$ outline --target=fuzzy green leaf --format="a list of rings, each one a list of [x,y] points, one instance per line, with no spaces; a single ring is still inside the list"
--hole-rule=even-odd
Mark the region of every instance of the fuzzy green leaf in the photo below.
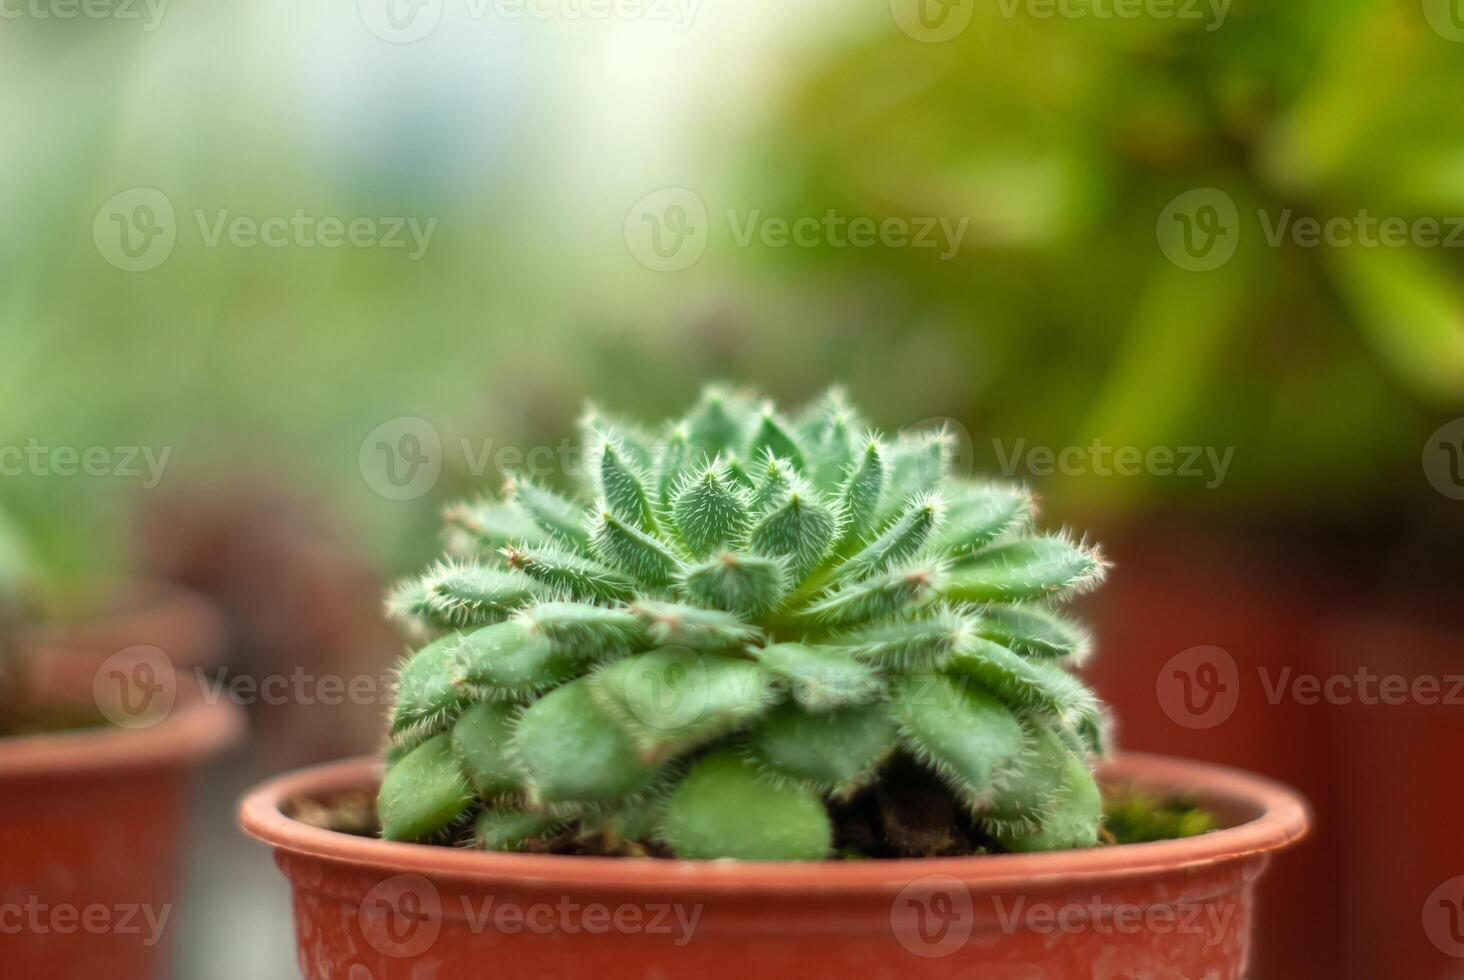
[[[941,589],[945,572],[942,566],[933,563],[888,571],[879,575],[843,586],[807,608],[803,614],[804,619],[832,629],[858,626],[918,609],[932,601]]]
[[[601,559],[614,568],[646,587],[655,589],[667,587],[674,579],[680,567],[679,560],[669,547],[653,536],[605,510],[601,514],[592,534],[593,547]]]
[[[568,602],[545,602],[529,607],[523,611],[520,618],[535,635],[546,638],[556,653],[583,663],[591,663],[623,656],[637,649],[643,649],[648,645],[641,618],[627,609]]]
[[[674,494],[672,511],[678,532],[693,557],[699,558],[718,548],[740,539],[745,534],[750,522],[749,508],[741,490],[725,477],[718,467],[708,467],[687,481]]]
[[[829,550],[839,529],[838,517],[830,508],[818,500],[816,494],[808,488],[796,486],[786,494],[781,502],[761,518],[751,532],[750,543],[755,553],[765,556],[781,558],[786,561],[793,581],[800,582],[809,574]]]
[[[532,578],[575,599],[586,601],[612,602],[630,599],[635,595],[635,584],[629,577],[597,561],[554,546],[520,546],[504,548],[503,553],[509,568],[521,571]]]
[[[1102,796],[1093,775],[1081,759],[1068,752],[1063,763],[1062,782],[1056,798],[1049,806],[1038,830],[1028,831],[1015,826],[993,828],[997,840],[1009,850],[1016,852],[1030,852],[1092,847],[1096,845],[1102,818]]]
[[[470,561],[443,561],[421,578],[398,586],[388,604],[389,611],[399,617],[411,619],[434,629],[467,629],[500,621],[517,609],[545,593],[545,588],[538,582],[516,571],[489,567]]]
[[[705,605],[746,617],[759,617],[777,607],[789,592],[788,574],[784,562],[777,559],[725,552],[684,570],[679,587],[689,597]]]
[[[1025,656],[1044,658],[1068,658],[1077,663],[1085,660],[1090,648],[1090,639],[1085,629],[1077,623],[1042,607],[1031,605],[993,605],[983,612],[977,625],[977,634]]]
[[[733,397],[720,388],[709,387],[703,393],[700,401],[687,420],[691,446],[710,460],[740,445],[742,440],[743,427],[742,416],[744,410],[734,402]]]
[[[576,658],[554,648],[549,639],[524,620],[517,618],[457,636],[452,652],[460,683],[479,697],[497,700],[523,700],[573,678],[582,665]]]
[[[992,694],[974,684],[939,674],[917,674],[904,676],[892,686],[892,705],[901,729],[901,740],[914,756],[935,770],[972,806],[983,806],[1020,763],[1029,738],[1012,712]]]
[[[730,752],[719,752],[702,759],[679,784],[671,797],[665,818],[664,837],[677,856],[685,859],[794,860],[819,860],[826,857],[832,845],[832,826],[821,799],[812,791],[790,783],[780,785],[759,774],[755,764]]]
[[[532,842],[551,835],[563,826],[563,821],[545,813],[522,810],[510,807],[490,807],[480,813],[474,824],[474,840],[479,848],[492,851],[519,851]]]
[[[1020,540],[986,549],[964,560],[954,568],[944,587],[945,594],[953,599],[980,602],[1019,602],[1051,597],[1059,598],[1094,587],[1102,580],[1107,566],[1098,552],[1060,535]]]
[[[795,469],[800,471],[804,468],[805,456],[786,422],[778,416],[771,404],[766,404],[761,411],[748,447],[748,458],[759,459],[770,456],[788,460]]]
[[[393,739],[400,744],[410,746],[429,736],[445,731],[460,710],[471,699],[471,692],[464,685],[464,679],[457,651],[463,640],[462,634],[452,633],[437,639],[411,656],[399,672],[396,683],[396,695],[391,714],[391,731]]]
[[[519,508],[506,503],[486,500],[454,504],[445,511],[444,518],[448,528],[470,542],[472,553],[491,554],[512,543],[521,542],[539,544],[548,541],[548,536],[530,517]]]
[[[449,827],[465,814],[474,797],[459,769],[448,734],[439,734],[417,746],[386,773],[378,797],[378,809],[384,838],[397,841],[415,841],[427,838]]]
[[[938,609],[895,621],[871,626],[835,637],[836,642],[847,647],[852,655],[891,670],[903,672],[934,669],[944,664],[954,652],[970,642],[976,635],[974,617],[949,609]]]
[[[788,685],[794,698],[810,710],[821,711],[843,705],[872,703],[881,699],[883,682],[874,668],[853,658],[848,648],[790,643],[779,643],[755,650],[759,662]]]
[[[986,547],[1004,534],[1030,524],[1033,505],[1031,494],[1020,487],[1000,484],[962,485],[948,499],[944,522],[933,540],[933,548],[941,554],[952,556],[967,555]]]
[[[884,496],[887,477],[882,446],[877,438],[871,437],[865,444],[862,453],[838,490],[838,496],[846,522],[840,546],[841,553],[853,552],[873,532],[880,503]]]
[[[621,660],[593,674],[588,682],[598,704],[628,733],[646,761],[661,761],[694,748],[743,727],[766,712],[773,697],[772,676],[755,662],[668,648]]]
[[[940,523],[943,505],[938,497],[928,496],[913,499],[902,515],[884,531],[840,567],[836,574],[836,580],[860,579],[888,569],[899,563],[912,558],[921,550]]]
[[[946,666],[947,672],[971,678],[997,695],[1008,704],[1049,715],[1072,727],[1097,715],[1098,699],[1078,679],[1051,661],[1027,659],[996,643],[978,638],[953,655]]]
[[[529,799],[537,805],[551,806],[609,802],[626,797],[647,788],[656,773],[652,767],[644,763],[629,736],[599,707],[591,693],[588,680],[580,679],[558,688],[531,705],[520,718],[513,733],[512,749],[520,770],[527,776]]]
[[[761,516],[782,500],[793,485],[795,473],[787,461],[774,456],[767,456],[760,463],[753,476],[753,487],[749,501],[749,508],[752,514]]]
[[[632,613],[637,616],[645,627],[652,646],[660,647],[675,646],[710,652],[738,650],[757,640],[761,632],[728,612],[677,603],[643,600],[631,606]]]
[[[667,511],[671,509],[674,492],[680,486],[684,476],[691,468],[694,461],[688,426],[683,423],[672,427],[658,452],[654,470],[658,503],[661,509]]]
[[[894,749],[898,730],[883,702],[835,708],[831,711],[813,712],[792,703],[779,706],[751,732],[748,744],[750,757],[771,774],[792,779],[821,792],[844,795],[870,781],[875,772]]]
[[[653,533],[657,530],[657,521],[648,490],[648,482],[630,460],[622,447],[608,441],[599,446],[597,471],[599,495],[604,508],[621,520],[640,529]]]
[[[509,746],[511,723],[517,709],[510,703],[488,701],[475,703],[466,708],[453,726],[451,736],[452,746],[462,772],[475,794],[485,800],[522,789],[522,778],[512,762]]]
[[[585,521],[585,510],[583,506],[522,476],[516,476],[508,484],[508,497],[541,529],[549,536],[561,538],[577,548],[588,546],[589,536]]]
[[[902,434],[890,449],[888,456],[889,481],[878,511],[881,521],[886,520],[901,512],[912,498],[936,492],[949,469],[954,442],[948,430],[942,429],[936,431]]]

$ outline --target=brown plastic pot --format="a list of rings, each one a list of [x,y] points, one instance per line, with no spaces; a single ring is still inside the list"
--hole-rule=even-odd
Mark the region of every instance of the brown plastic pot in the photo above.
[[[100,680],[93,657],[42,657],[41,676],[33,678],[33,702],[73,709],[91,706],[113,671],[147,684],[131,690],[133,696],[165,699],[127,728],[128,717],[113,714],[117,724],[74,732],[0,737],[0,975],[21,978],[148,980],[166,975],[167,939],[175,930],[174,878],[180,862],[191,779],[197,765],[243,735],[242,713],[227,699],[209,703],[185,676],[162,671],[163,664],[110,659]]]
[[[950,978],[954,980],[1063,980],[1068,977],[1224,980],[1245,977],[1255,909],[1254,888],[1274,852],[1301,838],[1309,826],[1306,805],[1293,791],[1247,773],[1157,756],[1127,755],[1105,767],[1105,782],[1193,792],[1215,809],[1226,829],[1185,840],[1032,855],[824,863],[740,863],[506,854],[391,842],[327,831],[291,818],[298,807],[376,790],[381,770],[372,760],[358,759],[301,771],[263,784],[242,800],[241,823],[248,833],[274,847],[276,861],[292,883],[299,966],[307,980],[457,980],[470,977],[719,980],[758,978]]]

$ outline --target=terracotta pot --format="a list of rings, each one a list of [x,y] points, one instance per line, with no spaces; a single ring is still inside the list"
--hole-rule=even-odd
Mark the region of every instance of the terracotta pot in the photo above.
[[[1127,755],[1112,762],[1104,780],[1194,792],[1215,809],[1227,828],[1195,839],[1056,853],[944,859],[811,863],[732,863],[485,853],[444,847],[386,842],[319,829],[288,816],[300,805],[376,790],[381,770],[367,758],[301,771],[263,784],[241,802],[244,830],[274,847],[277,862],[293,885],[299,967],[308,980],[456,980],[460,978],[675,978],[679,980],[745,980],[749,977],[1034,980],[1080,977],[1226,980],[1245,976],[1255,909],[1254,888],[1273,853],[1299,839],[1309,826],[1305,803],[1289,789],[1241,772],[1156,756]]]
[[[1224,537],[1202,527],[1166,524],[1106,534],[1102,539],[1116,567],[1102,590],[1078,607],[1095,632],[1097,652],[1082,672],[1118,718],[1117,741],[1122,749],[1172,753],[1258,773],[1299,789],[1321,813],[1334,814],[1338,793],[1331,736],[1320,709],[1269,697],[1267,685],[1279,677],[1316,673],[1324,669],[1315,631],[1338,593],[1331,583],[1318,583],[1314,569],[1292,567],[1238,536]],[[1343,904],[1347,824],[1329,820],[1303,845],[1279,857],[1260,891],[1265,917],[1256,934],[1256,977],[1346,976],[1347,958],[1337,936],[1346,934]]]
[[[114,724],[76,732],[0,737],[0,974],[20,978],[147,980],[165,975],[168,938],[177,930],[173,881],[180,862],[192,773],[200,762],[240,738],[243,728],[242,713],[228,701],[209,703],[186,677],[163,669],[166,664],[111,658],[100,673],[85,657],[43,657],[40,676],[33,679],[31,703],[95,711],[104,690],[122,677],[137,682],[110,715]]]
[[[101,659],[134,647],[142,646],[162,649],[176,666],[182,669],[217,666],[223,660],[229,639],[227,623],[212,601],[192,589],[163,580],[145,579],[119,584],[99,610],[87,616],[36,625],[26,631],[25,644],[35,650],[63,650],[76,655]]]

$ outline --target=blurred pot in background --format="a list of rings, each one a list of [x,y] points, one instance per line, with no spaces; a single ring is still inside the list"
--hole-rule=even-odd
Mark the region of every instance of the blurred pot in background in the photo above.
[[[0,896],[24,917],[0,933],[0,957],[8,976],[74,978],[104,976],[127,980],[152,980],[163,975],[181,916],[176,891],[185,848],[187,817],[194,780],[202,763],[241,738],[243,715],[233,704],[203,698],[197,684],[158,653],[116,653],[100,661],[85,653],[27,649],[0,704]]]
[[[375,749],[392,661],[401,651],[401,642],[381,614],[382,578],[319,507],[280,487],[221,475],[160,498],[139,515],[137,542],[140,563],[152,573],[210,597],[227,619],[234,644],[222,662],[204,674],[204,683],[246,705],[253,719],[255,767],[268,771]]]

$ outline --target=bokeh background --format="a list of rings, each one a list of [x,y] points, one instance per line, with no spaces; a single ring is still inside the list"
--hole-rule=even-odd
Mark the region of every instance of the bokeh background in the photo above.
[[[1464,872],[1457,765],[1464,742],[1464,627],[1464,275],[1464,7],[1455,0],[804,0],[422,0],[119,1],[81,9],[59,0],[0,4],[0,497],[3,564],[56,623],[93,623],[171,580],[205,596],[215,618],[208,644],[171,655],[232,676],[381,674],[402,647],[378,613],[382,583],[435,555],[440,504],[497,483],[516,452],[558,447],[587,399],[650,420],[682,408],[707,379],[749,383],[793,403],[841,382],[882,426],[949,418],[963,437],[963,464],[1033,483],[1048,517],[1102,539],[1117,564],[1109,586],[1086,602],[1102,643],[1092,677],[1118,710],[1121,744],[1239,764],[1298,784],[1315,802],[1318,832],[1267,879],[1257,977],[1460,977],[1464,945],[1438,944],[1439,888]],[[179,938],[177,976],[243,980],[290,975],[292,954],[283,881],[231,828],[231,797],[258,774],[373,748],[379,705],[331,705],[252,703],[252,744],[207,779]],[[1179,670],[1212,687],[1223,707],[1201,717],[1176,693]],[[1367,672],[1409,681],[1402,699],[1368,698]],[[1315,700],[1290,684],[1299,675],[1340,680]],[[1444,697],[1417,697],[1418,678],[1439,680]]]

